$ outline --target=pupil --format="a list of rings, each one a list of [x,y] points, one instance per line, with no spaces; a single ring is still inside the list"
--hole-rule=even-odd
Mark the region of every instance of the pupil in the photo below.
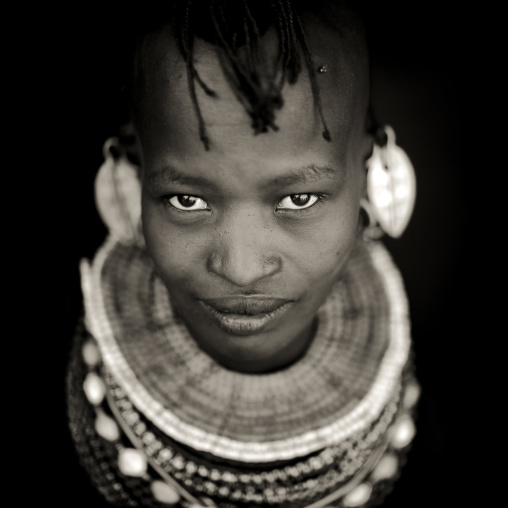
[[[300,206],[307,204],[310,198],[311,197],[307,194],[298,194],[291,196],[292,201],[295,205]]]
[[[180,195],[182,196],[178,196],[179,203],[183,206],[186,207],[190,207],[194,205],[196,201],[196,198],[186,195]]]

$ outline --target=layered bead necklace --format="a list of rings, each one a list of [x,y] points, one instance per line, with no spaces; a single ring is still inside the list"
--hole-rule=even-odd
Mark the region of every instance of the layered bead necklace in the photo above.
[[[81,360],[85,366],[82,385],[87,402],[93,409],[92,430],[106,451],[104,459],[123,483],[144,485],[146,502],[136,502],[126,486],[118,486],[127,505],[141,504],[192,507],[216,506],[222,508],[241,506],[361,507],[382,496],[397,475],[415,431],[413,412],[420,391],[408,362],[410,343],[407,304],[399,274],[380,243],[359,244],[340,281],[318,313],[319,328],[306,356],[289,369],[269,375],[247,375],[225,370],[202,352],[172,310],[169,296],[142,249],[109,239],[98,253],[92,265],[82,264],[86,332],[80,347]],[[72,434],[81,432],[76,423]]]

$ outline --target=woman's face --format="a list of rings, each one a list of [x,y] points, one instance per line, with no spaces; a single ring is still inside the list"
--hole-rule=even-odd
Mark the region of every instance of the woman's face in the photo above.
[[[312,57],[329,68],[327,73],[317,75],[325,116],[332,138],[331,143],[325,140],[307,72],[303,70],[296,85],[286,85],[283,91],[284,105],[275,118],[280,130],[255,136],[244,108],[235,97],[224,77],[214,51],[203,43],[196,43],[195,65],[200,77],[217,93],[217,98],[207,97],[196,84],[197,97],[210,142],[210,150],[206,151],[199,137],[196,113],[190,97],[185,65],[178,55],[170,36],[160,34],[147,40],[137,122],[142,151],[143,187],[142,209],[143,227],[148,251],[181,317],[202,349],[229,368],[249,372],[263,372],[283,367],[302,354],[312,338],[317,310],[330,292],[353,245],[358,229],[359,203],[364,187],[364,163],[372,144],[363,130],[367,99],[363,66],[356,60],[338,59],[330,44],[317,44]]]

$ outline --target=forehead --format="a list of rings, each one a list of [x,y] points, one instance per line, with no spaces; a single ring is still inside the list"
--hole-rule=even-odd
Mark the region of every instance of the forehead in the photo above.
[[[196,104],[192,101],[186,64],[179,54],[169,28],[151,35],[145,39],[138,56],[137,66],[136,123],[142,142],[144,161],[149,166],[156,162],[151,159],[167,156],[180,159],[220,158],[225,154],[234,159],[241,159],[248,156],[280,158],[285,160],[289,157],[302,158],[318,151],[325,158],[339,158],[346,166],[349,152],[358,144],[358,139],[363,135],[369,90],[367,58],[364,47],[342,37],[328,27],[310,22],[306,26],[307,41],[311,55],[324,116],[332,138],[331,144],[322,138],[323,129],[304,56],[302,55],[302,70],[295,85],[285,84],[282,92],[284,104],[276,113],[275,123],[279,131],[254,136],[249,116],[224,75],[216,48],[200,39],[195,39],[194,54],[194,66],[201,79],[217,94],[215,98],[207,96],[195,81]],[[275,53],[277,46],[274,32],[269,31],[262,39],[262,44],[268,55]],[[210,143],[210,151],[206,153],[199,137],[198,113],[202,116]],[[326,66],[327,73],[316,72],[320,66]],[[315,162],[303,160],[302,165]]]

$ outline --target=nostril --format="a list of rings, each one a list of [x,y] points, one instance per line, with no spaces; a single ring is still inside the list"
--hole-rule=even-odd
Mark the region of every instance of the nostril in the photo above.
[[[266,273],[266,275],[273,275],[281,270],[282,266],[282,261],[280,257],[278,257],[272,256],[271,258],[264,261],[264,265]]]
[[[219,254],[214,252],[209,255],[207,262],[207,267],[208,271],[218,274],[222,271],[222,265],[221,256],[219,256]]]
[[[280,257],[276,256],[266,256],[258,249],[229,249],[222,253],[218,251],[210,254],[207,260],[207,267],[208,271],[218,276],[237,286],[243,287],[247,287],[251,286],[261,279],[274,275],[280,271],[282,267],[282,261]]]

